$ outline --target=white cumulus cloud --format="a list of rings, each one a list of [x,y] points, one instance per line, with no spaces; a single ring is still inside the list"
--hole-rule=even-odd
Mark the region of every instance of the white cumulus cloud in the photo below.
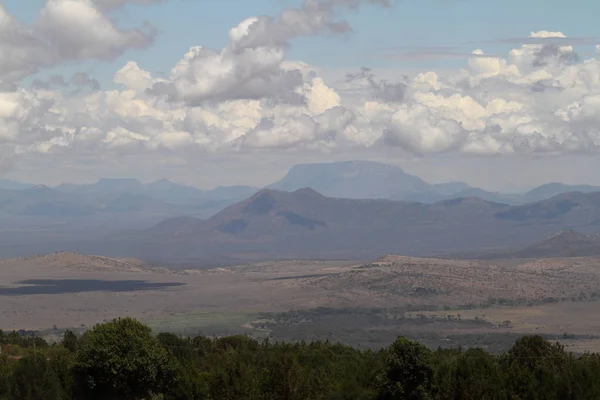
[[[188,50],[165,77],[156,77],[132,60],[113,73],[115,89],[101,90],[92,78],[80,73],[69,80],[57,77],[31,86],[8,86],[0,90],[0,159],[7,160],[14,155],[65,152],[98,152],[109,155],[149,152],[184,153],[276,151],[339,151],[383,145],[421,155],[441,153],[508,154],[598,152],[600,145],[600,62],[594,58],[581,61],[572,45],[528,43],[516,47],[503,57],[486,56],[483,49],[474,49],[464,68],[442,74],[425,70],[408,77],[399,74],[395,80],[380,80],[373,71],[366,68],[349,75],[341,84],[329,84],[320,76],[318,68],[287,58],[287,49],[295,37],[349,32],[350,26],[337,18],[337,9],[367,4],[388,5],[386,0],[304,0],[298,9],[286,9],[277,17],[251,17],[229,30],[227,46],[218,50],[199,45]],[[152,40],[152,32],[119,28],[105,12],[128,3],[149,3],[153,1],[48,0],[36,22],[30,26],[19,23],[0,6],[0,55],[0,79],[4,83],[14,83],[44,67],[84,59],[112,59],[129,49],[147,46]],[[566,38],[561,32],[531,32],[531,39]]]

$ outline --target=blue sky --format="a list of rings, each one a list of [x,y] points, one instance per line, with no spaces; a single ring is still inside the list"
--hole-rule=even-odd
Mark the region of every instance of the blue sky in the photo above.
[[[346,12],[341,16],[349,21],[355,32],[345,37],[302,38],[294,40],[287,58],[301,60],[323,68],[340,68],[365,66],[383,68],[440,68],[465,65],[464,59],[415,61],[394,61],[380,55],[379,48],[402,47],[401,51],[424,47],[456,47],[455,51],[469,52],[478,47],[491,54],[505,54],[512,46],[505,44],[475,43],[507,38],[527,37],[530,32],[539,30],[560,31],[571,37],[598,37],[596,16],[600,14],[600,2],[589,0],[577,0],[570,2],[555,0],[505,0],[500,2],[467,0],[397,0],[391,8],[364,7],[358,12]],[[222,49],[227,44],[227,31],[249,16],[277,15],[284,7],[298,5],[299,1],[285,0],[171,0],[160,4],[149,6],[129,6],[113,14],[120,26],[133,27],[147,20],[159,29],[159,35],[152,47],[140,51],[132,50],[110,63],[91,62],[46,70],[44,74],[86,71],[98,79],[104,86],[110,85],[112,74],[128,60],[135,60],[144,68],[154,73],[168,71],[190,47],[199,45]],[[44,2],[40,0],[3,0],[7,9],[21,20],[29,22],[33,21]],[[588,53],[593,51],[592,46],[584,46],[577,49]]]

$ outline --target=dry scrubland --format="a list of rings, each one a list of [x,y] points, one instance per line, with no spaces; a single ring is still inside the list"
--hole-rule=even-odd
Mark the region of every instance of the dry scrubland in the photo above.
[[[210,334],[247,332],[251,334],[288,339],[323,337],[359,345],[380,345],[399,334],[426,338],[434,335],[439,338],[455,336],[539,333],[550,335],[565,335],[565,343],[579,350],[600,350],[600,322],[596,300],[600,301],[600,258],[566,258],[527,260],[464,261],[387,256],[374,262],[291,261],[269,262],[205,270],[174,271],[154,268],[134,259],[115,259],[67,253],[0,261],[0,329],[38,329],[84,327],[118,316],[132,316],[147,322],[157,329]]]

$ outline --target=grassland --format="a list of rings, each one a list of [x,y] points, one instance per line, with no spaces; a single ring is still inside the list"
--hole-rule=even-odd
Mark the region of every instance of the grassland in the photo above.
[[[430,259],[390,256],[372,262],[292,260],[252,264],[206,270],[186,270],[152,269],[135,260],[119,260],[60,253],[54,255],[0,261],[0,329],[32,329],[51,333],[64,328],[84,329],[96,323],[120,316],[132,316],[149,324],[157,331],[174,331],[183,334],[225,335],[238,333],[284,340],[330,339],[364,347],[384,346],[399,335],[417,338],[431,345],[483,343],[493,348],[512,341],[518,334],[535,333],[563,339],[575,349],[600,350],[598,310],[600,299],[600,258],[566,258],[556,259],[475,261]]]

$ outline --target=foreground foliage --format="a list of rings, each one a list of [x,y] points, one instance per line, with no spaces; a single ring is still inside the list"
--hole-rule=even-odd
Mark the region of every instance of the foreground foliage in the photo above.
[[[98,325],[79,338],[67,330],[61,343],[52,346],[39,338],[23,336],[15,332],[7,334],[0,332],[0,400],[86,400],[91,399],[124,400],[158,399],[171,400],[221,399],[294,400],[299,399],[347,400],[390,399],[423,400],[600,399],[600,356],[596,354],[576,356],[565,351],[561,345],[549,342],[538,336],[527,336],[520,339],[503,355],[492,355],[482,349],[440,349],[432,351],[415,341],[399,338],[387,348],[377,352],[357,350],[343,345],[324,342],[302,343],[272,343],[267,340],[261,343],[242,335],[212,339],[204,337],[184,338],[168,333],[153,336],[149,328],[133,319],[125,318]]]

